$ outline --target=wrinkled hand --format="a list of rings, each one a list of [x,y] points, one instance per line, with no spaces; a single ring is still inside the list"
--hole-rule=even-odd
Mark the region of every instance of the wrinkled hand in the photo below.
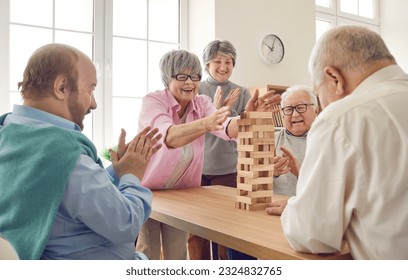
[[[281,96],[279,94],[275,94],[274,90],[269,91],[260,97],[259,96],[259,91],[257,88],[252,97],[248,102],[245,109],[247,111],[255,111],[264,112],[271,111],[273,106],[277,105],[279,104],[281,100]],[[277,107],[276,111],[280,111]],[[276,113],[275,111],[273,112]]]
[[[230,109],[228,106],[224,106],[212,114],[202,119],[204,125],[207,131],[212,131],[221,130],[223,129],[223,125],[222,125],[230,114]]]
[[[221,86],[218,86],[214,95],[213,103],[216,108],[219,109],[222,107],[222,90]]]
[[[158,129],[156,128],[150,131],[150,127],[147,127],[136,135],[128,145],[124,144],[126,133],[123,129],[119,138],[118,151],[109,150],[110,156],[112,160],[112,164],[116,174],[119,178],[126,174],[133,174],[141,180],[144,174],[151,157],[153,155],[161,148],[162,144],[156,144],[161,139],[162,135],[158,134]],[[119,156],[121,152],[122,156],[120,158]],[[119,150],[119,145],[121,146]]]
[[[270,215],[280,216],[284,210],[287,204],[287,200],[279,200],[268,204],[266,209],[265,210],[266,213]]]
[[[239,89],[238,87],[232,90],[231,90],[229,94],[224,101],[224,106],[229,106],[231,108],[234,104],[238,98],[240,94],[240,87]]]
[[[218,86],[216,91],[214,97],[213,103],[217,109],[219,109],[223,106],[228,106],[231,108],[238,98],[240,94],[240,88],[238,88],[238,87],[230,91],[230,92],[224,101],[223,105],[222,102],[222,90],[221,86]]]
[[[275,156],[273,160],[274,166],[274,176],[278,177],[278,176],[286,174],[291,170],[289,163],[289,158],[283,154],[284,155]]]
[[[283,146],[280,148],[283,153],[284,156],[289,159],[288,167],[289,167],[291,173],[297,177],[299,176],[299,173],[301,165],[300,161],[299,161],[293,153],[284,147]]]

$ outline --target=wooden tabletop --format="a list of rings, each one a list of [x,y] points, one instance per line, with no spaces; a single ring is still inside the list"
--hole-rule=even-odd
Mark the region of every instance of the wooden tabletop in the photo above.
[[[280,217],[268,215],[263,210],[255,211],[248,211],[235,208],[236,194],[236,189],[222,186],[207,186],[203,187],[169,190],[158,190],[153,192],[153,201],[151,218],[223,245],[262,259],[345,259],[351,259],[351,255],[347,249],[335,254],[312,254],[298,253],[291,248],[283,233],[280,221]],[[284,197],[274,196],[273,201]]]

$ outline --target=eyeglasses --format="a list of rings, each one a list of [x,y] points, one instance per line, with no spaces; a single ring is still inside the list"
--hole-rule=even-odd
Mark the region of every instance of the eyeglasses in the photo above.
[[[197,74],[188,75],[186,74],[175,74],[177,75],[172,75],[172,78],[174,78],[178,81],[186,81],[189,77],[193,82],[197,82],[201,80],[201,75]]]
[[[293,114],[294,110],[295,109],[299,114],[307,111],[307,107],[310,106],[314,106],[314,104],[299,104],[295,106],[287,106],[283,108],[282,109],[283,114],[287,116],[291,116]]]

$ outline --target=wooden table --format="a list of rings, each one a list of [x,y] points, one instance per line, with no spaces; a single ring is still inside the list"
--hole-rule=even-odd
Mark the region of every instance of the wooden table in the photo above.
[[[258,211],[248,211],[235,208],[234,204],[236,199],[236,189],[222,186],[208,186],[204,187],[170,190],[158,190],[153,192],[153,201],[151,218],[223,245],[262,259],[351,259],[351,255],[347,249],[335,254],[319,254],[319,255],[299,253],[292,249],[286,239],[281,228],[280,217],[268,215],[262,210]],[[283,197],[274,196],[273,201]]]

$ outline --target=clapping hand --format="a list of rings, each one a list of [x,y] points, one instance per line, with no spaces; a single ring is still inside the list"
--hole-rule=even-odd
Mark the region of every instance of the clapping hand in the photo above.
[[[284,147],[283,146],[280,148],[283,153],[284,157],[285,157],[288,159],[289,159],[288,167],[289,167],[291,173],[297,177],[299,176],[299,173],[301,165],[300,161],[299,161],[293,153]]]
[[[122,129],[119,139],[118,148],[116,152],[110,149],[109,152],[112,160],[112,164],[116,174],[119,178],[125,174],[133,174],[141,180],[151,157],[161,148],[162,144],[156,144],[161,139],[162,135],[158,134],[158,128],[152,129],[148,126],[135,136],[131,142],[125,145],[126,132]]]
[[[271,111],[273,106],[277,105],[279,104],[281,100],[281,96],[279,94],[275,94],[275,91],[273,90],[268,91],[268,92],[261,96],[259,96],[259,91],[260,90],[256,89],[252,97],[248,102],[245,109],[247,111],[257,111],[264,112]]]
[[[228,106],[224,106],[216,111],[212,114],[207,117],[202,119],[206,128],[206,131],[214,131],[223,129],[222,125],[230,114],[230,109]]]
[[[218,86],[214,96],[214,100],[213,102],[217,109],[219,109],[224,106],[228,106],[231,108],[238,98],[240,94],[240,88],[238,87],[230,91],[230,92],[224,101],[223,105],[222,102],[222,91],[221,86]]]

